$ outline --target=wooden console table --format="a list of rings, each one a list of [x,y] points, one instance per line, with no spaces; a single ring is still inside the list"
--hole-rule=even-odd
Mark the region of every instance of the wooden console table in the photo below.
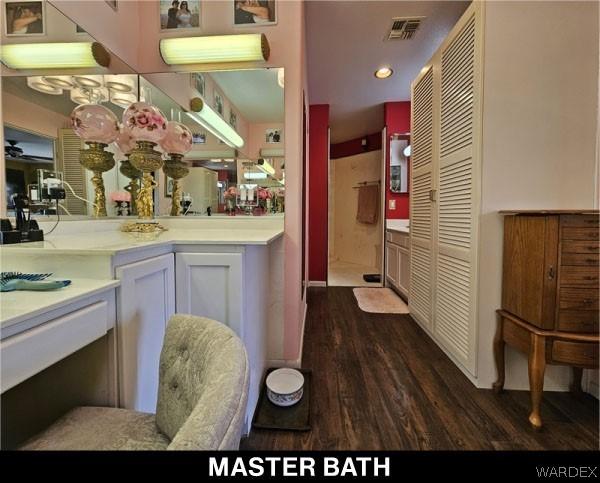
[[[502,309],[498,310],[498,326],[494,343],[494,354],[499,376],[493,390],[499,392],[503,388],[505,376],[504,361],[505,343],[527,354],[532,408],[529,420],[535,429],[542,426],[540,411],[546,363],[573,366],[572,391],[581,391],[582,370],[598,368],[599,282],[599,211],[516,211],[504,212],[504,241]]]

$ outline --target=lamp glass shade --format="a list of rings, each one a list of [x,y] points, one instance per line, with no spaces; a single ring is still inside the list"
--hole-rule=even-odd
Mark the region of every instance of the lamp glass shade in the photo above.
[[[160,40],[160,52],[165,62],[170,65],[179,64],[214,63],[231,62],[241,62],[262,61],[268,59],[268,45],[265,38],[260,34],[239,34],[237,35],[226,35],[195,37],[165,38]]]
[[[8,67],[12,69],[28,69],[89,68],[99,66],[92,52],[92,42],[70,42],[68,43],[40,43],[18,44],[6,44],[0,46],[0,60]]]
[[[184,155],[192,149],[192,134],[188,127],[181,123],[174,121],[169,121],[167,124],[167,133],[160,143],[161,146],[166,153]]]
[[[118,120],[114,113],[105,107],[97,104],[91,104],[87,105],[82,105],[78,106],[72,111],[71,116],[72,127],[77,135],[86,142],[95,142],[109,144],[116,140],[119,133]]]
[[[121,128],[115,142],[117,146],[124,155],[130,154],[130,153],[136,146],[136,141],[133,137],[130,132]]]
[[[124,130],[128,131],[137,141],[147,141],[155,143],[159,143],[167,135],[167,119],[163,113],[156,107],[144,102],[135,102],[126,109],[123,114],[123,122]]]

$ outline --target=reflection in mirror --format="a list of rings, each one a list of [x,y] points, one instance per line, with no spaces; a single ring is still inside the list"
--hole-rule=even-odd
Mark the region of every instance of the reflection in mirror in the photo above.
[[[137,99],[138,77],[127,65],[111,53],[109,66],[105,68],[95,62],[95,66],[86,68],[18,70],[8,69],[5,46],[19,45],[39,50],[41,45],[55,42],[92,45],[94,39],[47,2],[30,2],[43,4],[40,21],[45,35],[35,35],[27,29],[9,30],[9,35],[2,31],[2,100],[4,147],[6,170],[6,185],[2,187],[7,204],[8,216],[15,216],[15,199],[20,206],[27,197],[32,217],[41,217],[59,214],[63,216],[86,216],[94,214],[94,192],[91,173],[80,164],[80,150],[85,146],[71,127],[71,113],[78,105],[98,103],[107,108],[120,120],[124,107]],[[120,172],[117,165],[103,175],[107,196],[124,188],[130,180]],[[61,185],[65,191],[65,198],[57,200],[51,190]],[[109,204],[108,216],[118,214],[114,204]],[[107,149],[116,153],[116,147]]]
[[[272,215],[284,212],[285,176],[284,129],[284,100],[283,79],[279,69],[211,72],[147,74],[140,78],[140,96],[161,109],[169,119],[183,123],[192,131],[193,147],[184,157],[190,172],[178,182],[165,175],[164,170],[157,174],[157,213],[164,216],[173,213],[172,203],[176,202],[180,213],[187,216],[244,215]],[[243,141],[241,148],[234,145],[238,135]],[[181,197],[177,199],[176,186],[180,187]],[[224,130],[223,121],[229,126]],[[195,111],[199,105],[202,111]]]
[[[408,134],[393,134],[390,143],[390,191],[394,193],[408,193],[408,158],[410,155],[409,149],[410,135]]]

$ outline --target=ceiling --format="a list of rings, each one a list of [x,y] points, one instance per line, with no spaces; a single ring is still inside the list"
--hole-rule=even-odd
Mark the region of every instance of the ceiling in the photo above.
[[[470,3],[462,1],[311,1],[306,3],[307,49],[309,96],[310,104],[330,104],[331,143],[336,143],[352,139],[376,132],[383,128],[383,103],[387,101],[401,101],[410,99],[410,84],[438,47]],[[392,17],[407,17],[425,16],[414,37],[409,40],[385,40],[392,24]],[[376,79],[373,72],[382,66],[390,66],[394,71],[393,76],[383,80]]]
[[[277,83],[277,69],[258,69],[256,70],[246,70],[213,72],[209,73],[219,86],[225,95],[237,108],[245,119],[251,123],[284,122],[284,90]]]

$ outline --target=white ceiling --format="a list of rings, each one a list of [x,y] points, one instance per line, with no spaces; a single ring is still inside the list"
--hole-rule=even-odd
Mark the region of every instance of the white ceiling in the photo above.
[[[410,84],[470,3],[462,1],[312,1],[306,3],[307,46],[309,97],[310,104],[330,104],[331,142],[336,143],[379,131],[383,128],[383,103],[387,101],[401,101],[410,99]],[[409,40],[385,40],[392,24],[392,17],[422,16],[426,17],[413,38]],[[395,72],[389,79],[379,80],[374,77],[375,70],[388,64]]]
[[[212,72],[210,74],[230,101],[236,106],[246,120],[251,123],[284,122],[284,90],[277,83],[277,69],[259,69],[257,70],[247,70]]]

